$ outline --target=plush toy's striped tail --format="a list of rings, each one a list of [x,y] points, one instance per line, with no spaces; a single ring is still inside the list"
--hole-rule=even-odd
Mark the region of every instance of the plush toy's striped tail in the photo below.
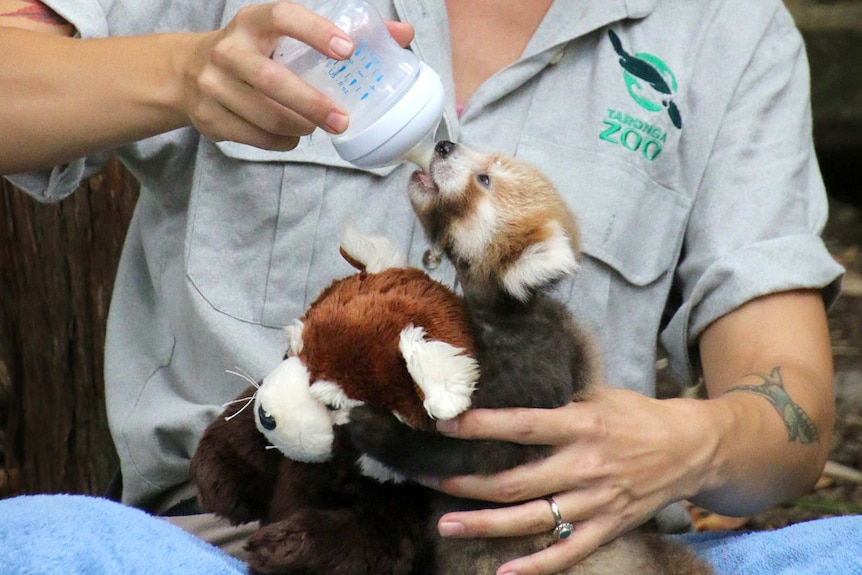
[[[365,271],[369,273],[378,273],[390,268],[399,267],[407,267],[406,256],[388,239],[382,236],[369,236],[362,233],[349,218],[344,224],[340,249],[342,256],[354,267],[361,271]]]

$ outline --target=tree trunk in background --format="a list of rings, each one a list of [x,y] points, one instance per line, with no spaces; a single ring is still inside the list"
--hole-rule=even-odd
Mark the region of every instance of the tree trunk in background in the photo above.
[[[39,204],[0,178],[0,367],[0,497],[21,493],[65,492],[98,494],[104,491],[117,465],[117,458],[107,426],[104,405],[103,354],[107,313],[122,243],[137,196],[138,184],[118,163],[112,162],[103,172],[87,180],[75,194],[58,204]]]

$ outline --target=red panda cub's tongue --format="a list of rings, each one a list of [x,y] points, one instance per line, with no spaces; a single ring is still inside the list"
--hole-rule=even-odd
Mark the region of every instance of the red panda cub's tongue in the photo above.
[[[432,189],[436,188],[430,173],[423,171],[415,171],[415,176],[418,181],[424,188],[428,189]]]

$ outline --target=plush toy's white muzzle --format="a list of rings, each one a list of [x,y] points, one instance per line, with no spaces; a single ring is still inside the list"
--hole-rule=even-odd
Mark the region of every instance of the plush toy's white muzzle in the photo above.
[[[318,462],[327,460],[331,456],[333,437],[332,420],[326,407],[310,394],[310,377],[306,368],[298,357],[290,357],[282,362],[264,378],[256,395],[255,406],[255,421],[258,428],[268,441],[290,459],[306,462]]]

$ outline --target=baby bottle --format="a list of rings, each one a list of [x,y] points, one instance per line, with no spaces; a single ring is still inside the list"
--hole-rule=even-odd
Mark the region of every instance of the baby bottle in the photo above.
[[[432,135],[442,116],[444,97],[442,84],[437,73],[408,50],[401,48],[391,37],[376,9],[362,0],[334,0],[324,4],[317,11],[347,33],[354,43],[354,53],[349,59],[341,61],[326,57],[310,47],[290,37],[283,38],[273,54],[273,59],[287,67],[305,81],[326,95],[346,110],[350,118],[348,130],[332,138],[335,149],[343,159],[359,167],[374,168],[409,161],[422,165],[431,158]]]

